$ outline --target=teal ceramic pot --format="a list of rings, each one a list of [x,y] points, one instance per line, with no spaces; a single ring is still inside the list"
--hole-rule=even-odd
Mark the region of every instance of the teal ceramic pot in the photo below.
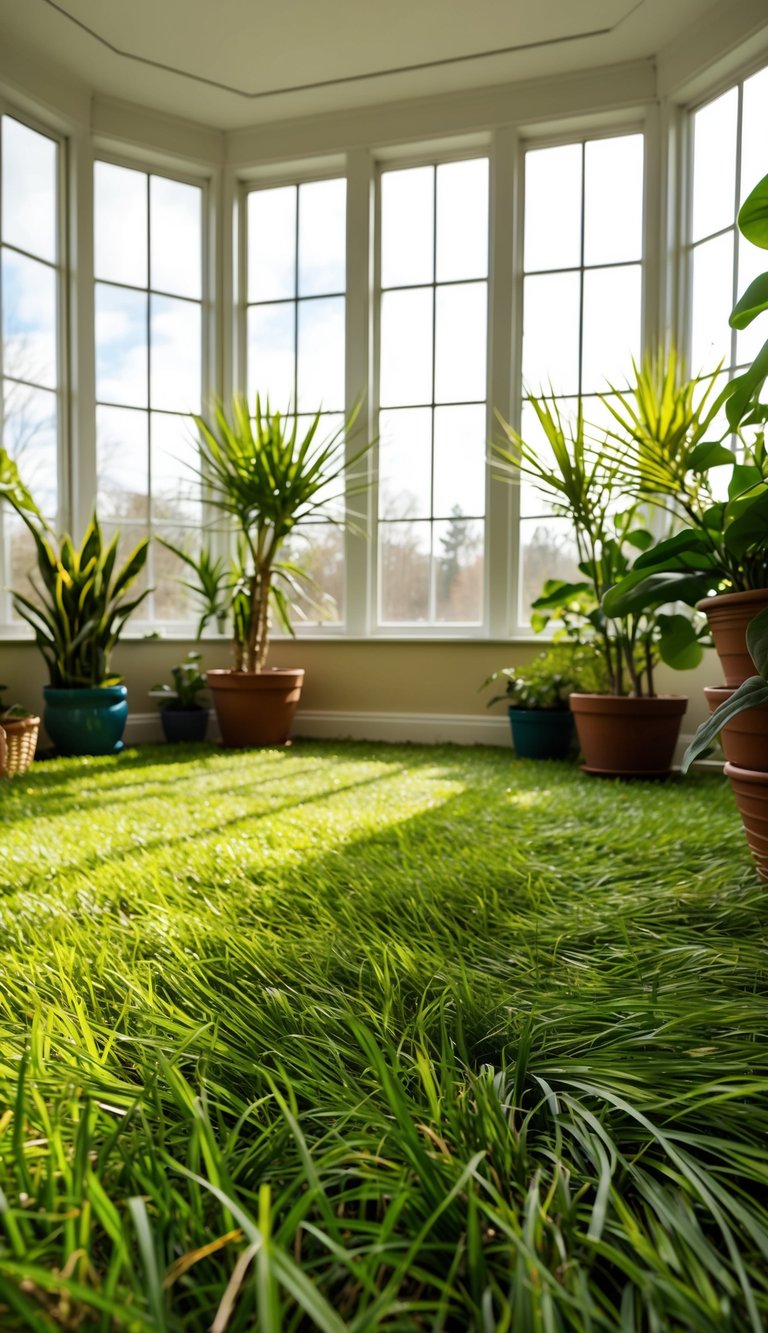
[[[162,728],[165,738],[169,743],[186,742],[201,742],[205,740],[207,731],[210,709],[201,706],[190,709],[177,709],[169,707],[163,708],[160,715]]]
[[[46,730],[58,753],[65,755],[105,755],[115,753],[122,749],[122,737],[128,715],[127,688],[124,684],[94,688],[64,688],[44,687],[45,706],[43,719]]]
[[[528,709],[514,709],[508,709],[514,749],[520,757],[535,759],[561,759],[567,757],[570,750],[574,727],[572,714],[568,710]]]

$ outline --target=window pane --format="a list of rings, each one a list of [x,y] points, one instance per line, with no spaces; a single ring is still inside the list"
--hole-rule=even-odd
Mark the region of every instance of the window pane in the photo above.
[[[540,519],[528,519],[521,522],[521,564],[520,623],[529,623],[531,603],[540,595],[545,581],[549,579],[561,579],[575,582],[583,578],[578,569],[576,548],[570,523],[565,519],[550,518],[544,521]]]
[[[529,151],[525,156],[525,219],[524,266],[527,271],[571,267],[579,264],[581,256],[581,220],[582,148],[579,143],[565,146]]]
[[[299,186],[299,238],[298,291],[299,296],[332,294],[344,292],[346,287],[346,181],[336,180],[315,182]]]
[[[150,379],[151,389],[150,394],[151,406],[184,413],[199,411],[201,400],[201,310],[198,304],[166,297],[151,295]]]
[[[8,587],[36,601],[37,596],[33,581],[37,574],[36,550],[31,532],[20,518],[6,510],[3,519],[2,529],[4,541],[3,562]],[[10,596],[8,600],[11,608],[11,620],[17,624],[23,623],[22,618],[13,611]]]
[[[385,292],[382,296],[381,309],[381,347],[380,398],[382,405],[406,405],[432,402],[432,310],[433,294],[431,289],[419,289],[412,291]]]
[[[268,398],[273,409],[288,410],[295,404],[295,386],[294,382],[295,364],[294,335],[295,304],[289,303],[252,307],[248,312],[248,399],[254,404],[257,392],[261,395],[262,403]]]
[[[766,127],[768,123],[768,66],[745,81],[743,92],[743,112],[740,198],[742,202],[768,171],[768,158],[766,154]]]
[[[738,262],[738,297],[743,294],[751,282],[768,268],[768,254],[764,248],[753,245],[739,234],[737,239],[739,255]],[[736,363],[740,365],[751,363],[765,342],[767,334],[763,316],[759,316],[745,329],[736,333]]]
[[[521,408],[521,435],[526,444],[535,451],[537,456],[547,467],[551,467],[553,460],[551,448],[533,407],[526,399]],[[543,516],[551,513],[551,505],[546,494],[537,487],[532,480],[522,476],[520,483],[520,512],[522,517]],[[561,400],[556,404],[565,430],[573,406],[577,400]]]
[[[147,177],[145,173],[98,161],[95,165],[94,184],[95,274],[97,278],[144,287],[148,286],[147,241]]]
[[[483,571],[483,523],[463,517],[461,507],[457,505],[448,521],[434,523],[435,588],[436,620],[440,622],[463,623],[479,623],[482,617]]]
[[[582,392],[605,391],[610,383],[617,387],[624,386],[632,373],[631,359],[639,357],[641,330],[641,269],[637,266],[587,271],[584,276],[583,347],[582,356]]]
[[[427,407],[381,412],[379,420],[379,453],[378,468],[379,490],[379,514],[382,519],[428,518],[430,514],[431,486],[431,410]]]
[[[150,450],[152,511],[155,521],[202,523],[202,512],[200,494],[198,441],[195,425],[189,417],[153,412],[150,417],[151,446]]]
[[[579,388],[579,327],[580,281],[578,272],[528,277],[524,281],[523,379],[527,392],[550,392],[550,385],[555,393],[577,393]]]
[[[291,186],[286,188],[249,192],[247,205],[248,269],[248,301],[266,301],[294,297],[296,292],[296,187]]]
[[[150,239],[151,287],[165,292],[199,299],[202,294],[202,192],[199,187],[153,175],[150,179]]]
[[[298,302],[298,408],[300,412],[314,412],[322,408],[327,411],[343,410],[345,400],[345,301],[343,297],[336,297]]]
[[[146,406],[148,389],[147,372],[147,296],[143,293],[97,284],[95,320],[96,344],[96,396],[99,401],[134,406]]]
[[[441,165],[437,169],[437,207],[436,278],[438,282],[445,281],[486,277],[488,270],[488,165],[487,158]]]
[[[483,400],[486,395],[486,351],[487,299],[485,282],[437,288],[436,296],[435,361],[435,401],[448,402]]]
[[[434,170],[431,166],[384,173],[381,180],[381,281],[383,287],[419,284],[432,281],[434,276]]]
[[[55,270],[45,264],[5,249],[2,253],[2,305],[3,365],[6,374],[49,387],[57,385],[57,279]]]
[[[733,88],[694,114],[694,155],[692,237],[694,241],[732,224],[734,217],[736,147],[738,102],[738,90]]]
[[[22,480],[29,489],[42,512],[52,520],[56,520],[58,503],[57,401],[55,393],[6,380],[4,384],[3,405],[3,445],[18,466]]]
[[[431,535],[429,522],[406,522],[402,523],[381,523],[379,529],[380,620],[386,624],[409,623],[425,623],[429,616],[430,548]]]
[[[54,141],[5,115],[2,120],[2,233],[4,241],[51,262],[56,261],[57,161],[57,146]]]
[[[731,333],[728,322],[732,307],[733,265],[733,233],[727,233],[697,247],[693,252],[693,269],[691,367],[694,374],[714,369],[720,361],[730,362]]]
[[[295,617],[294,625],[339,624],[344,618],[344,536],[342,528],[326,523],[302,525],[295,530],[285,549],[285,559],[295,563],[308,574],[312,582],[300,591],[288,590]]]
[[[188,579],[190,572],[183,562],[163,545],[161,540],[153,540],[151,545],[152,579],[154,590],[151,596],[155,620],[173,623],[190,622],[199,618],[199,601],[182,584],[181,580]],[[199,530],[178,526],[163,525],[155,530],[155,537],[169,541],[178,549],[196,550],[199,543]],[[213,657],[218,651],[217,644],[202,646],[205,651],[211,650]],[[140,616],[147,617],[150,609],[143,604],[139,611]]]
[[[145,522],[147,517],[148,455],[147,414],[141,411],[99,406],[96,413],[98,482],[97,505],[100,519],[119,522],[126,520]]]
[[[434,434],[434,489],[433,512],[435,516],[447,518],[459,508],[464,515],[481,516],[485,510],[486,406],[438,407],[435,411]]]
[[[587,142],[585,146],[585,216],[584,261],[588,265],[641,259],[642,253],[643,183],[644,142],[642,134]]]

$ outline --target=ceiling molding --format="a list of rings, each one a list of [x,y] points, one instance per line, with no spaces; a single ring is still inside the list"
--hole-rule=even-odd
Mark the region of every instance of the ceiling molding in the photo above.
[[[564,34],[560,36],[461,55],[420,62],[379,70],[374,70],[299,84],[255,91],[244,89],[120,48],[67,10],[60,0],[44,0],[45,4],[119,58],[139,63],[162,72],[201,84],[250,102],[271,98],[352,85],[405,74],[420,73],[430,70],[469,64],[490,59],[564,45],[610,35],[615,32],[644,4],[646,0],[626,0],[626,10],[614,23],[601,28]]]

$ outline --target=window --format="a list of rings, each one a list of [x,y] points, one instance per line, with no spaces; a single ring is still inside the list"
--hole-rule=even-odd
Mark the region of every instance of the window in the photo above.
[[[338,178],[249,191],[247,198],[246,296],[247,318],[247,390],[250,403],[268,397],[272,410],[298,414],[298,430],[306,429],[315,413],[322,411],[321,431],[325,437],[343,429],[346,401],[345,364],[346,274],[346,181]],[[285,558],[296,563],[309,574],[313,582],[308,596],[297,590],[293,603],[299,622],[337,624],[344,621],[344,533],[341,527],[327,521],[302,524],[288,545]],[[339,517],[343,511],[343,497],[329,497],[329,510]]]
[[[743,239],[735,223],[741,203],[766,173],[765,128],[768,118],[768,69],[764,69],[692,113],[693,169],[690,232],[690,362],[694,373],[712,371],[722,362],[725,376],[750,365],[765,337],[759,320],[743,331],[730,330],[728,319],[736,300],[765,266],[765,253]]]
[[[203,512],[194,471],[197,459],[196,432],[188,414],[200,411],[202,395],[203,297],[202,187],[106,162],[95,163],[95,280],[97,476],[97,508],[106,530],[119,529],[126,550],[144,536],[164,538],[177,546],[198,544]],[[175,576],[181,572],[174,557],[157,541],[152,541],[146,577],[155,590],[148,599],[146,615],[156,622],[185,622],[193,613]]]
[[[488,161],[477,159],[382,172],[380,196],[381,239],[380,270],[378,504],[378,618],[381,626],[480,624],[483,618],[483,585],[487,411]]]
[[[586,421],[599,425],[607,411],[596,395],[625,384],[641,348],[644,169],[644,136],[634,134],[528,150],[525,158],[524,251],[522,372],[524,392],[553,398],[563,418],[574,417],[580,396]],[[525,482],[521,487],[520,554],[520,602],[522,623],[546,578],[576,576],[575,549],[568,521],[552,516],[537,489]],[[531,408],[523,404],[521,434],[530,443],[547,448]]]
[[[2,328],[0,359],[2,442],[18,465],[22,478],[47,518],[56,523],[62,499],[59,486],[60,346],[61,260],[59,230],[59,146],[55,141],[8,115],[0,116],[0,317]],[[4,506],[0,508],[0,583],[21,591],[34,561],[34,547],[25,526]],[[0,618],[7,623],[13,619],[9,593],[5,592]]]

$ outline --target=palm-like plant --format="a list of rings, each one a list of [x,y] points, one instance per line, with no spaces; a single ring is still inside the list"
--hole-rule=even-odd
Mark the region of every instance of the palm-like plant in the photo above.
[[[339,522],[329,507],[345,497],[345,477],[371,446],[367,443],[348,460],[344,443],[359,413],[357,408],[340,429],[324,439],[319,436],[321,413],[315,413],[305,431],[300,431],[297,417],[274,412],[257,394],[253,418],[245,395],[234,395],[229,411],[219,403],[210,422],[200,415],[194,418],[200,434],[200,473],[211,505],[234,522],[241,539],[242,552],[236,577],[230,582],[231,606],[235,623],[234,648],[236,670],[254,673],[264,670],[269,641],[271,607],[288,633],[292,633],[289,594],[310,580],[298,564],[280,558],[282,549],[298,524],[321,516],[329,522]],[[352,484],[352,491],[364,489],[365,481]]]

